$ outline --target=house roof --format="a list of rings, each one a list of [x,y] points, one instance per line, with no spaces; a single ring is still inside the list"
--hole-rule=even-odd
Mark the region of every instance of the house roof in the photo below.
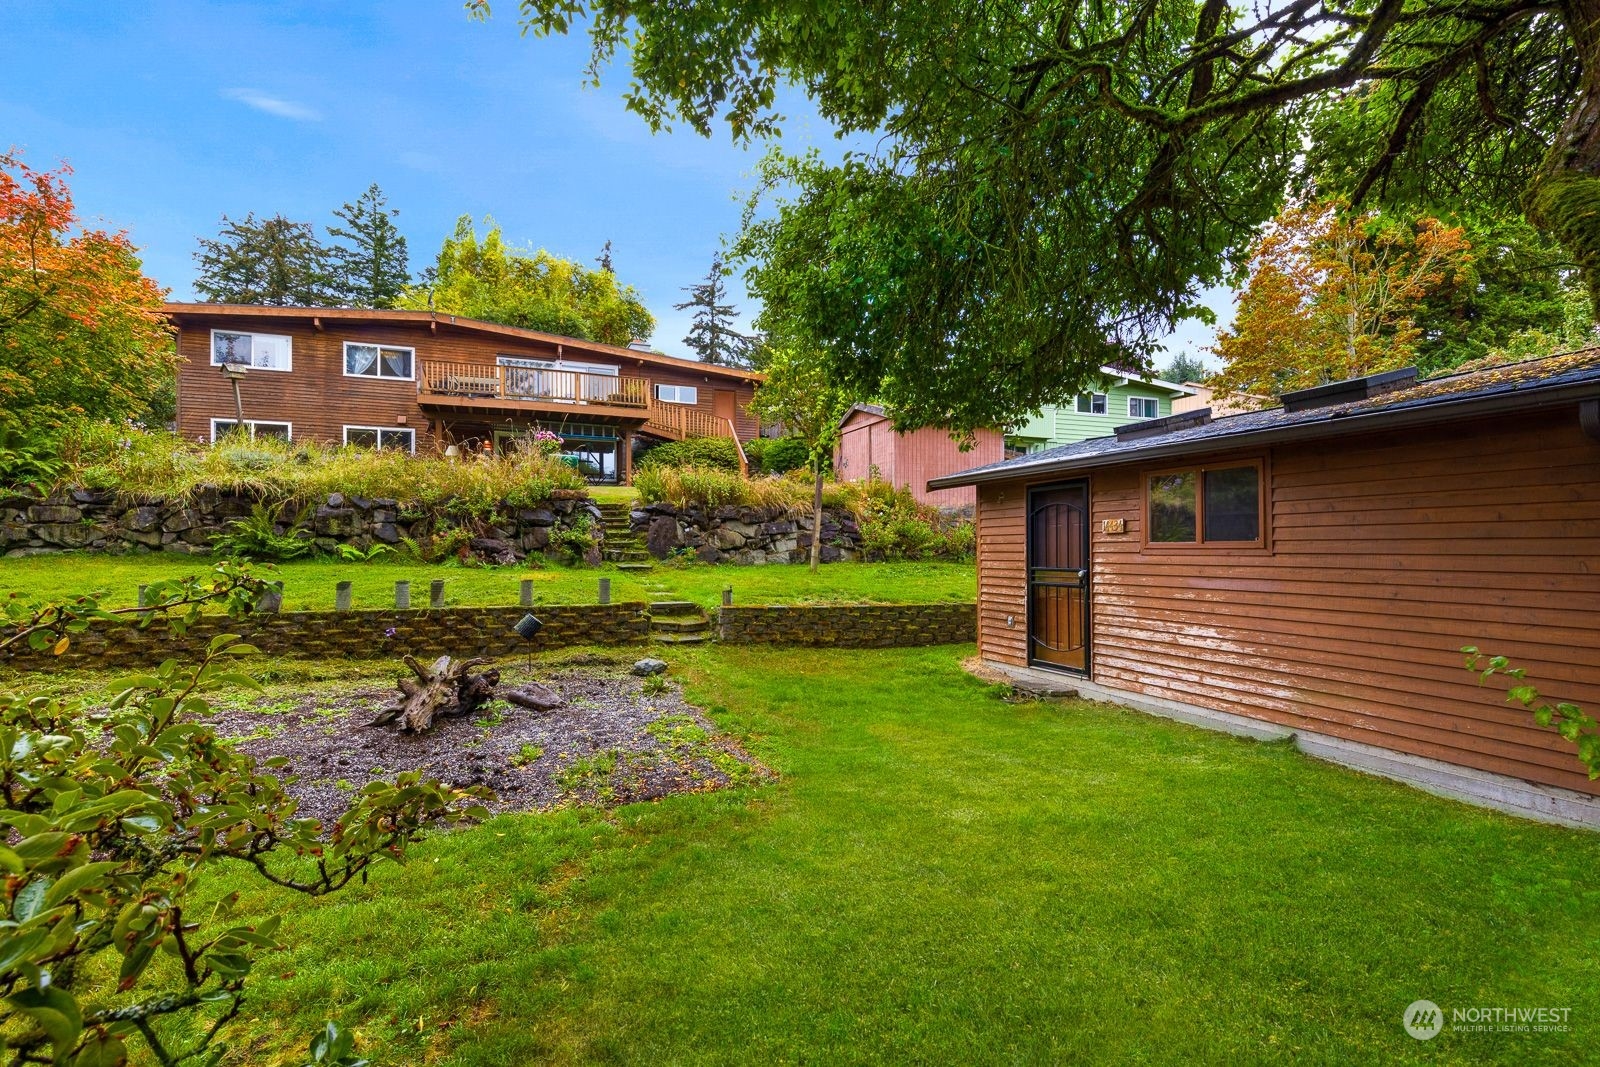
[[[1130,462],[1263,445],[1279,441],[1350,436],[1361,433],[1432,424],[1575,401],[1600,399],[1600,346],[1545,358],[1424,380],[1380,395],[1291,412],[1282,407],[1221,417],[1205,423],[1134,437],[1101,436],[930,480],[930,490],[1105,467]]]
[[[1125,383],[1143,385],[1163,389],[1178,397],[1191,395],[1196,391],[1188,385],[1170,382],[1154,377],[1139,377],[1122,368],[1108,365],[1100,367],[1102,374],[1109,378]]]
[[[163,306],[167,317],[180,321],[186,317],[214,319],[253,318],[300,320],[316,323],[325,320],[342,322],[446,325],[460,330],[524,341],[538,341],[586,352],[630,359],[681,370],[754,382],[764,381],[765,376],[757,371],[720,366],[658,353],[508,326],[459,316],[427,311],[348,308],[313,308],[203,303],[168,303]]]

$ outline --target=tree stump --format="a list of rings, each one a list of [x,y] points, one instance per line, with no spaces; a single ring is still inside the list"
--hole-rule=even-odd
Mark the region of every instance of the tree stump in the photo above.
[[[481,673],[469,673],[471,668],[490,662],[485,659],[456,660],[447,655],[439,657],[431,666],[425,667],[409,654],[403,660],[415,675],[416,679],[401,679],[397,686],[401,693],[393,703],[385,707],[369,725],[378,726],[396,723],[401,733],[424,732],[430,728],[436,718],[471,714],[493,697],[500,678],[498,670],[492,668]]]

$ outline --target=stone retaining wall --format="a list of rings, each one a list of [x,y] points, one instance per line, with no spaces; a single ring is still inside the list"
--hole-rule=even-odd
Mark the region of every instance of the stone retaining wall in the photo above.
[[[631,511],[631,529],[644,540],[649,553],[660,560],[677,551],[687,551],[703,562],[746,564],[808,562],[814,522],[811,513],[795,516],[780,508],[765,509],[740,506],[705,508],[697,506],[678,507],[665,503],[653,503]],[[853,561],[861,558],[860,530],[854,515],[844,509],[825,509],[823,518],[821,562]]]
[[[162,552],[198,555],[209,554],[214,537],[230,530],[233,520],[248,517],[260,501],[248,495],[203,488],[191,501],[132,500],[112,492],[79,488],[44,500],[21,495],[0,497],[0,552],[9,557],[42,555],[69,550],[99,551],[114,554]],[[278,533],[286,533],[298,517],[316,552],[334,553],[342,544],[365,550],[376,544],[400,545],[405,538],[419,543],[443,528],[463,525],[463,518],[438,507],[405,504],[391,499],[367,499],[336,493],[302,510],[288,504],[281,509]],[[464,545],[472,554],[491,562],[510,562],[548,550],[557,531],[587,525],[597,539],[604,536],[597,505],[586,497],[561,497],[536,508],[499,507],[491,514],[468,519],[473,537]],[[589,555],[592,563],[600,562],[598,544]]]
[[[766,606],[720,607],[717,623],[718,640],[733,643],[762,643],[861,648],[868,647],[902,647],[973,642],[976,638],[976,606],[973,602],[912,605]]]
[[[73,635],[68,650],[58,657],[15,646],[0,662],[21,670],[148,666],[170,657],[195,656],[218,634],[236,633],[268,654],[299,658],[353,659],[398,658],[408,653],[422,660],[445,654],[461,657],[521,655],[531,646],[510,629],[530,609],[504,608],[452,608],[416,611],[376,610],[258,614],[240,618],[212,615],[202,617],[181,636],[174,634],[161,619],[142,630],[133,625],[97,624],[85,633]],[[647,642],[650,621],[642,601],[604,605],[537,606],[530,610],[544,625],[531,644],[533,651],[584,644],[615,645]]]

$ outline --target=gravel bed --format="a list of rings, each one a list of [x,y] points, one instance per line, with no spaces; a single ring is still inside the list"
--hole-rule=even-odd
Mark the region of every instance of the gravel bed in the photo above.
[[[561,694],[563,703],[549,712],[532,711],[496,700],[473,717],[443,718],[427,734],[411,735],[367,724],[396,691],[389,685],[360,685],[336,693],[323,687],[288,700],[263,697],[239,708],[217,709],[210,720],[222,736],[239,738],[239,747],[259,759],[286,756],[290,764],[281,773],[298,777],[289,790],[301,801],[299,814],[331,823],[364,784],[413,769],[457,786],[484,785],[496,795],[486,806],[494,812],[535,810],[566,804],[618,804],[774,777],[771,772],[716,729],[700,710],[684,701],[675,682],[658,692],[647,692],[646,680],[628,674],[628,663],[595,657],[589,662],[527,673],[522,665],[502,661],[502,690],[533,679]]]

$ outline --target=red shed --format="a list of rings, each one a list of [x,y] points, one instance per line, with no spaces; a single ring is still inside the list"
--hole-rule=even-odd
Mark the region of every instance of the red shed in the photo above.
[[[1600,708],[1600,348],[1424,382],[1402,371],[1286,394],[1284,407],[1214,419],[1205,410],[1124,426],[1117,433],[932,480],[931,489],[978,488],[979,655],[997,670],[1171,717],[1257,736],[1292,737],[1307,752],[1446,794],[1540,818],[1600,827],[1600,782],[1589,779],[1573,745],[1505,699],[1505,681],[1483,685],[1463,664],[1463,645],[1510,657],[1547,698]]]
[[[857,403],[842,421],[842,431],[834,462],[837,479],[841,481],[876,479],[898,486],[909,486],[919,501],[941,507],[971,507],[977,498],[973,489],[965,487],[930,489],[927,482],[974,466],[996,462],[1004,457],[1003,436],[996,430],[980,430],[971,449],[963,451],[944,429],[926,428],[907,433],[897,433],[882,407]]]

